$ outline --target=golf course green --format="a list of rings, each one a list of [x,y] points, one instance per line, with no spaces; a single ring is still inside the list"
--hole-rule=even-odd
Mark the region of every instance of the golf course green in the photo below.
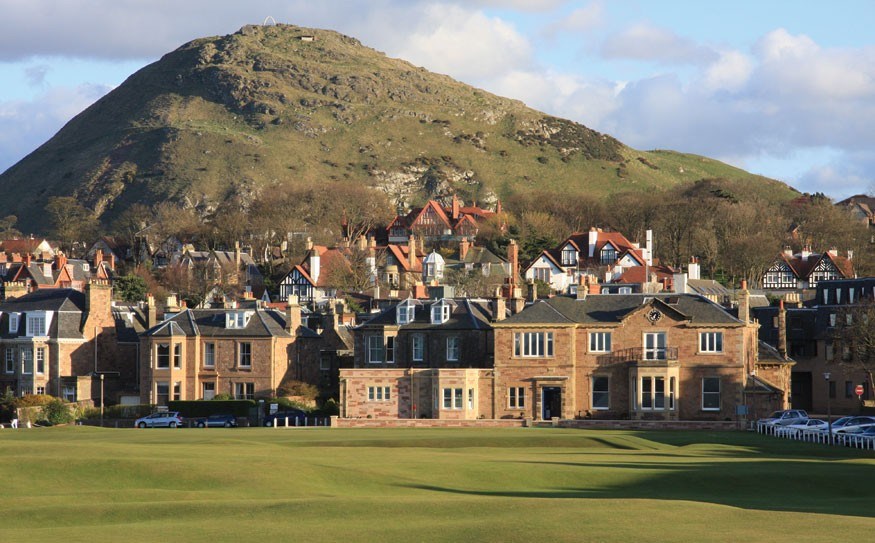
[[[817,542],[869,540],[875,528],[875,454],[783,440],[744,432],[681,432],[539,429],[263,429],[106,429],[87,427],[0,429],[0,542],[69,542],[380,541],[623,542],[672,541]]]

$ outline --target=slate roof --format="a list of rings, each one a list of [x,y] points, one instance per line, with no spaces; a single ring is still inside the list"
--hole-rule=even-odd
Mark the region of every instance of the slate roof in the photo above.
[[[267,309],[246,310],[254,312],[244,328],[226,328],[226,314],[231,312],[244,311],[239,309],[186,309],[145,332],[146,336],[165,336],[176,335],[214,337],[292,337],[285,329],[286,320],[284,315],[279,311]]]
[[[484,330],[491,329],[491,318],[492,312],[488,301],[464,298],[446,299],[452,307],[449,319],[445,322],[438,324],[431,324],[431,307],[437,300],[415,301],[414,321],[399,327],[403,329],[416,329],[429,330],[433,329],[450,330]],[[397,308],[399,304],[394,304],[371,318],[358,327],[391,326],[397,326]],[[400,303],[407,303],[406,299]]]
[[[72,289],[45,289],[33,292],[17,298],[0,303],[0,311],[2,315],[0,322],[0,337],[7,338],[19,337],[25,334],[26,328],[26,322],[24,318],[20,318],[18,332],[9,333],[9,312],[23,313],[39,311],[50,311],[55,312],[48,331],[49,337],[67,339],[83,339],[81,330],[85,313],[85,294]]]
[[[688,294],[599,294],[580,299],[563,296],[558,296],[545,300],[539,300],[519,313],[503,321],[502,324],[567,324],[571,323],[592,324],[610,324],[619,323],[628,315],[651,303],[665,313],[673,313],[679,318],[687,319],[693,325],[715,324],[720,325],[740,325],[741,321],[732,316],[721,307],[701,296]]]

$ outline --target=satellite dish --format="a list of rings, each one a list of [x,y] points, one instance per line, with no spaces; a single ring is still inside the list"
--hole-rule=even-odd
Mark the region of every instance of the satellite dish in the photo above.
[[[277,24],[275,20],[272,16],[268,16],[264,19],[263,24],[263,26],[267,26],[271,25],[275,26]]]

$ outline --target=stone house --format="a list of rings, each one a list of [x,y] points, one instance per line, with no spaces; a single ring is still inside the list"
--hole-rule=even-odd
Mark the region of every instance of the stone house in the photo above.
[[[818,283],[814,299],[805,304],[780,302],[777,306],[754,308],[753,313],[760,325],[759,337],[778,351],[790,356],[796,361],[791,378],[791,402],[793,407],[821,414],[827,413],[827,399],[834,414],[857,414],[861,406],[860,400],[871,400],[873,396],[867,373],[847,362],[852,352],[836,338],[836,330],[841,324],[840,319],[846,319],[848,310],[875,299],[875,278],[860,278],[822,281]],[[858,398],[854,391],[858,384],[864,387],[862,398]]]
[[[761,409],[781,408],[786,402],[786,392],[768,378],[751,378],[760,371],[756,324],[737,319],[704,297],[686,294],[588,295],[581,293],[577,298],[559,297],[538,301],[521,312],[495,325],[495,353],[494,376],[495,417],[529,417],[537,419],[585,417],[678,420],[734,420],[737,406],[750,404],[748,394],[768,388],[771,404],[758,403]],[[789,373],[789,366],[780,365],[779,373]]]
[[[33,394],[49,394],[71,401],[100,401],[105,398],[106,403],[117,403],[120,397],[133,394],[137,387],[136,364],[136,346],[120,340],[117,318],[112,302],[112,289],[108,281],[91,280],[82,292],[62,288],[40,290],[4,301],[0,306],[0,352],[3,358],[2,372],[0,372],[0,390],[11,389],[18,395]],[[101,375],[104,382],[103,398],[100,392]]]
[[[410,298],[390,307],[354,329],[355,353],[354,368],[340,370],[341,415],[347,417],[469,419],[489,417],[492,411],[490,381],[492,362],[492,322],[494,313],[505,313],[503,300],[442,299],[436,300],[419,300]]]
[[[251,307],[211,309],[196,309],[180,308],[179,312],[165,313],[163,321],[157,322],[154,298],[147,301],[148,327],[140,341],[140,364],[141,402],[165,406],[167,401],[209,399],[220,393],[230,394],[234,399],[251,399],[276,396],[281,383],[290,376],[298,357],[297,342],[303,336],[315,336],[313,332],[301,326],[301,312],[296,299],[291,300],[285,313],[265,308],[259,302]]]

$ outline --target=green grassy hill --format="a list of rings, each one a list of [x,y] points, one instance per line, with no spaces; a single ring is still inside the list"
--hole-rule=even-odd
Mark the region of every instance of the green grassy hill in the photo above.
[[[75,196],[106,223],[134,203],[181,202],[206,214],[231,197],[245,203],[276,186],[286,184],[313,185],[335,180],[367,185],[386,191],[397,204],[410,205],[454,192],[488,206],[497,198],[537,189],[553,192],[584,191],[597,197],[618,191],[663,189],[709,177],[745,182],[748,191],[782,201],[793,197],[796,192],[782,183],[752,175],[712,159],[666,151],[642,152],[579,124],[540,113],[517,101],[499,97],[385,55],[336,32],[279,25],[266,27],[248,26],[233,35],[195,40],[132,75],[124,83],[69,122],[56,136],[0,176],[0,184],[6,196],[0,203],[0,214],[17,214],[21,230],[45,231],[42,210],[49,196]],[[315,42],[300,40],[304,35],[315,35]]]
[[[1,541],[127,541],[200,542],[296,540],[305,541],[532,541],[760,541],[781,542],[863,540],[875,527],[871,473],[875,463],[870,452],[833,449],[748,433],[596,431],[541,429],[371,430],[315,429],[199,429],[116,430],[68,426],[54,429],[0,430]]]

